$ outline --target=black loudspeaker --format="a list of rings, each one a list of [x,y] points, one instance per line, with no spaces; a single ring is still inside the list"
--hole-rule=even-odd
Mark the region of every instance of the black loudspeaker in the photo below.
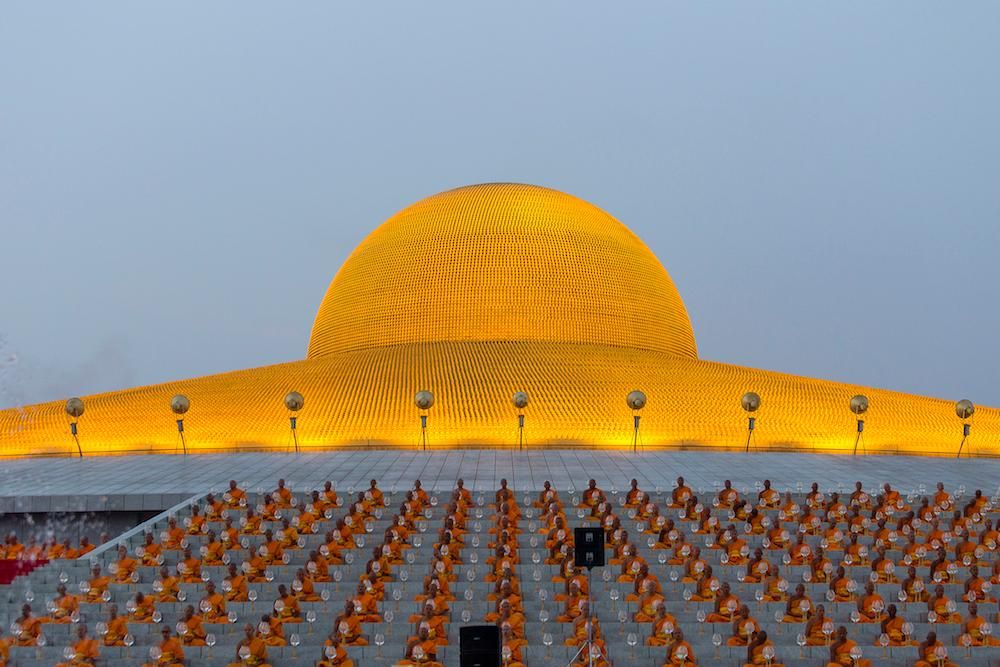
[[[576,527],[574,531],[574,547],[575,553],[574,566],[584,568],[603,567],[605,563],[605,535],[603,529],[599,527]]]
[[[501,639],[499,626],[494,625],[460,626],[460,667],[501,667]]]

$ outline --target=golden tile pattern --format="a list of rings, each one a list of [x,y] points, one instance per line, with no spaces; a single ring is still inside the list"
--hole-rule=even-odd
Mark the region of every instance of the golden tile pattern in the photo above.
[[[419,414],[412,397],[420,389],[432,390],[436,400],[429,412],[428,445],[436,449],[464,446],[512,447],[517,444],[517,410],[510,404],[514,391],[527,391],[526,446],[632,447],[632,415],[624,399],[631,390],[642,389],[649,397],[640,428],[640,446],[743,448],[747,422],[739,398],[749,390],[761,394],[753,448],[845,452],[855,444],[855,416],[847,409],[850,396],[863,392],[871,399],[862,451],[955,455],[963,431],[952,400],[939,400],[698,360],[690,324],[678,293],[660,263],[634,235],[605,213],[569,195],[531,186],[486,184],[432,196],[394,216],[360,245],[335,278],[317,316],[307,360],[85,397],[86,411],[78,423],[85,454],[180,451],[180,441],[169,405],[172,395],[186,393],[192,404],[184,419],[189,451],[251,448],[289,450],[293,444],[283,398],[292,389],[305,395],[297,432],[302,447],[360,446],[417,448],[421,440]],[[0,455],[75,454],[63,401],[0,411]],[[979,455],[1000,455],[1000,410],[979,407],[966,451]]]
[[[332,282],[316,317],[308,350],[308,358],[389,345],[451,341],[537,341],[599,344],[659,351],[696,359],[694,333],[680,295],[660,262],[636,235],[607,213],[578,198],[546,188],[517,184],[489,184],[460,188],[429,197],[397,213],[368,236],[349,257]]]
[[[961,439],[961,426],[951,402],[678,357],[662,353],[594,345],[527,342],[451,342],[378,348],[87,397],[87,411],[80,420],[81,441],[86,454],[148,451],[171,452],[180,447],[169,402],[174,393],[185,393],[192,401],[184,421],[189,450],[256,448],[291,449],[292,443],[283,396],[293,388],[305,396],[305,406],[298,414],[299,443],[305,447],[362,446],[416,448],[420,442],[419,412],[413,404],[414,392],[425,387],[435,393],[435,405],[429,410],[428,444],[434,448],[469,446],[517,446],[517,411],[510,402],[514,391],[528,391],[525,437],[528,446],[588,446],[629,448],[632,441],[632,414],[624,400],[629,391],[640,387],[650,399],[642,413],[641,442],[646,447],[676,446],[741,448],[746,438],[746,420],[739,398],[751,388],[763,397],[752,447],[762,449],[850,450],[855,438],[855,417],[847,408],[851,395],[863,391],[871,398],[863,451],[953,455]],[[62,401],[0,413],[0,453],[7,455],[75,453]],[[971,453],[999,455],[1000,411],[980,407],[974,418]]]

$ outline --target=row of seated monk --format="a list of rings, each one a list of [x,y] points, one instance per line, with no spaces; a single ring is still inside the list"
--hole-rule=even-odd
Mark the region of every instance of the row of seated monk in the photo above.
[[[83,536],[74,547],[69,536],[59,540],[54,537],[45,538],[41,540],[32,534],[26,542],[22,542],[16,532],[11,532],[4,539],[0,547],[0,560],[19,561],[31,561],[65,559],[76,559],[89,553],[97,547],[87,536]],[[107,540],[108,535],[102,535],[101,543]]]
[[[436,570],[440,562],[447,572],[451,572],[451,568],[444,565],[449,565],[460,561],[461,542],[453,542],[455,538],[460,536],[464,529],[465,510],[472,504],[471,499],[471,495],[459,485],[459,487],[453,495],[453,500],[454,508],[449,504],[451,512],[445,519],[442,529],[439,533],[439,543],[435,545],[434,551],[435,555],[434,567],[430,576],[432,578],[441,573]],[[511,539],[519,532],[517,521],[520,516],[512,491],[503,484],[501,488],[497,493],[496,500],[497,508],[496,527],[490,532],[504,537],[504,543],[496,548],[503,550],[503,548],[509,550],[502,554],[499,551],[494,562],[504,562],[503,558],[510,559],[513,557],[512,565],[516,560],[516,552],[518,544],[517,539]],[[425,518],[422,513],[422,511],[429,501],[424,491],[421,496],[421,490],[418,483],[413,492],[407,493],[407,500],[401,508],[399,527],[402,529],[398,532],[403,532],[413,529],[413,524]],[[432,628],[425,628],[422,621],[418,627],[416,636],[409,642],[407,653],[407,659],[420,663],[428,662],[428,655],[430,652],[422,649],[421,645],[431,641],[440,641],[440,634],[436,637],[424,637],[426,630]],[[536,505],[541,509],[545,510],[543,516],[554,517],[561,517],[565,523],[565,512],[562,511],[562,504],[558,501],[557,494],[552,490],[550,485],[546,485],[546,489],[543,490]],[[371,585],[371,575],[373,568],[377,573],[380,569],[385,579],[391,578],[391,571],[393,566],[400,563],[394,563],[388,553],[382,553],[382,555],[373,554],[373,559],[369,563],[364,576],[369,577],[369,585]],[[371,498],[375,495],[370,492],[366,492],[363,497],[359,498],[359,503],[353,504],[346,518],[350,517],[361,521],[365,520],[367,514],[371,513],[373,505]],[[606,499],[592,481],[587,491],[585,491],[583,500],[579,503],[582,508],[589,508],[592,512],[598,508],[601,504],[607,504]],[[269,498],[265,497],[265,507],[272,502],[275,506],[290,507],[294,506],[290,491],[287,490],[283,483],[279,483],[279,489]],[[231,483],[231,489],[227,494],[223,501],[227,504],[232,504],[234,508],[246,506],[246,494],[242,493],[243,502],[239,500],[241,493],[239,489],[235,487],[235,483]],[[641,508],[645,499],[643,492],[638,490],[637,485],[633,482],[633,487],[629,494],[632,498],[626,497],[626,505],[630,505],[630,509]],[[755,639],[749,639],[748,642],[753,647],[749,655],[751,655],[755,652],[761,656],[768,653],[766,635],[763,641],[759,637],[765,633],[758,632]],[[556,553],[555,556],[557,560],[560,554],[564,557],[571,553],[572,545],[572,534],[570,533],[561,540],[563,543],[559,548],[555,549]],[[308,575],[315,574],[309,567],[304,570],[296,573],[296,581],[300,584],[297,587],[293,585],[293,589],[297,589],[295,592],[302,594],[302,580],[298,577],[313,578]],[[680,500],[690,505],[690,497],[683,499],[684,490],[683,481],[681,480],[673,495],[675,501]],[[268,548],[260,551],[268,553],[257,553],[262,558],[271,557],[272,563],[276,561],[276,550]],[[397,543],[401,545],[400,549],[406,548],[406,543],[405,538],[401,540],[395,539],[387,539],[387,544],[382,546],[388,546],[390,553],[393,544]],[[589,620],[589,615],[585,614],[581,617],[585,619],[582,623],[582,627],[587,628],[590,632],[594,631],[594,622]],[[505,579],[509,583],[512,572],[508,567],[508,571],[495,572],[490,576],[502,576],[501,581]],[[190,521],[186,527],[187,529],[186,534],[195,534],[203,531],[203,529],[198,529],[192,530],[192,527],[197,525],[197,521]],[[127,561],[123,566],[117,568],[116,576],[120,576],[124,572],[130,572]],[[254,636],[258,638],[260,634],[267,635],[267,632],[262,632],[263,628],[259,627],[254,631]],[[362,640],[360,636],[356,637],[347,637],[350,641],[346,642],[342,641],[339,643],[350,643]],[[606,515],[610,512],[605,508],[602,513],[594,513],[595,518],[602,519],[602,514]],[[510,603],[508,600],[500,600],[498,604],[497,612],[500,613],[504,602]],[[557,537],[560,529],[555,526],[553,521],[547,532],[552,533],[552,528],[556,528]],[[350,548],[350,540],[345,540],[346,544],[338,544],[334,546]],[[120,555],[118,566],[120,566],[123,559],[128,560],[127,553]],[[174,533],[173,536],[168,535],[168,537],[176,537],[178,529],[175,524],[171,529]],[[343,523],[350,530],[350,524],[360,525],[362,524],[352,521]],[[504,631],[505,637],[511,633],[511,628],[504,626]],[[180,543],[185,538],[181,537],[173,548],[177,548],[182,547]],[[212,515],[210,510],[205,512],[206,516],[205,521],[213,520],[208,518]],[[681,645],[676,636],[672,636],[673,644]],[[655,604],[653,608],[657,609],[657,617],[662,609],[662,605],[656,606]],[[444,617],[444,614],[436,614],[432,613],[430,617]],[[691,555],[697,553],[695,549],[691,549],[688,555],[689,559]],[[382,560],[385,559],[385,567],[377,567]],[[187,576],[191,576],[193,569],[188,567]],[[455,576],[452,572],[444,581],[449,580]],[[769,484],[765,483],[765,488],[762,494],[769,489]],[[575,608],[578,610],[584,608],[578,603]],[[264,646],[268,645],[266,639],[261,639]],[[295,548],[294,544],[289,543],[286,547]],[[687,657],[687,664],[692,664],[690,657]],[[271,516],[275,519],[281,518],[272,513]],[[245,652],[246,647],[241,646],[239,650]],[[711,593],[715,594],[721,589],[717,588]],[[672,652],[680,654],[684,653],[684,650]],[[174,576],[169,571],[167,574],[168,578]],[[335,643],[333,639],[329,640],[330,646]],[[290,596],[292,592],[284,591],[286,595]],[[441,594],[437,593],[431,597],[432,599]],[[331,664],[347,664],[345,663],[331,662]],[[304,507],[299,507],[300,512],[306,509]],[[456,524],[461,521],[462,529]],[[984,504],[979,506],[981,510],[985,508]],[[804,611],[797,604],[795,608]],[[342,519],[337,521],[340,528]],[[280,493],[284,487],[286,494]],[[400,535],[393,535],[392,538],[398,538]],[[276,540],[268,539],[269,544]],[[199,512],[195,512],[193,516],[198,516]],[[696,574],[705,574],[703,570]],[[371,489],[376,489],[374,482]],[[217,518],[222,518],[221,511]],[[183,574],[183,567],[178,574]],[[350,616],[349,612],[345,611],[345,615]],[[727,609],[732,615],[732,610],[729,610],[727,604]],[[731,488],[728,483],[725,488]],[[761,502],[765,501],[763,497],[759,501]],[[378,580],[372,587],[377,586]],[[509,646],[508,647],[508,652],[512,652]],[[612,533],[618,529],[608,531]],[[237,572],[235,576],[242,576]],[[230,592],[234,589],[230,585]],[[678,504],[683,508],[684,504]],[[381,579],[377,575],[376,580]],[[679,628],[675,632],[680,633]],[[574,633],[575,637],[580,633]],[[274,636],[270,640],[275,641]],[[834,641],[831,646],[838,642]],[[415,659],[414,653],[418,654]],[[567,621],[570,616],[568,612]],[[512,625],[508,622],[506,626]],[[273,635],[279,634],[277,633],[270,633]],[[551,539],[554,536],[548,535]],[[338,628],[335,623],[335,630]],[[209,499],[210,503],[214,499]],[[219,506],[214,506],[216,510]],[[544,527],[542,532],[546,532]],[[91,586],[91,591],[95,588]],[[341,636],[341,640],[346,639]],[[377,614],[377,605],[375,609]],[[328,487],[327,491],[331,491]],[[702,575],[701,579],[705,579]],[[443,633],[445,637],[447,633]],[[332,652],[336,655],[336,651]],[[250,511],[248,508],[248,515]],[[395,533],[395,526],[393,530]],[[309,562],[316,562],[312,560]],[[236,499],[235,503],[232,502]]]

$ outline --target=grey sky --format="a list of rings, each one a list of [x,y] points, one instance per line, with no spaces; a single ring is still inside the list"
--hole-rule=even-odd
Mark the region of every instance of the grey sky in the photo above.
[[[1000,281],[1000,7],[999,3],[495,3],[5,2],[0,17],[0,407],[303,358],[314,314],[337,268],[362,237],[393,212],[422,197],[456,186],[485,181],[521,181],[562,189],[604,207],[643,238],[669,270],[689,308],[701,358],[1000,405],[1000,310],[993,301]]]

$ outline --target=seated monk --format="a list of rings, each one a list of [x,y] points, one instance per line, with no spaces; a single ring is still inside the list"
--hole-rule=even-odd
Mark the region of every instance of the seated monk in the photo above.
[[[647,638],[645,642],[647,646],[666,646],[672,643],[674,631],[678,624],[676,618],[671,615],[666,609],[665,605],[661,604],[656,609],[656,616],[652,624],[651,635]]]
[[[785,614],[782,622],[795,623],[803,623],[807,621],[813,610],[813,603],[806,594],[804,585],[800,583],[796,587],[794,594],[790,596],[786,605]]]
[[[206,594],[200,603],[200,609],[204,616],[205,621],[211,623],[224,623],[228,621],[227,617],[226,600],[224,596],[216,591],[216,586],[210,581],[205,584],[206,590]]]
[[[688,502],[694,495],[693,491],[688,487],[686,485],[683,477],[677,477],[676,487],[672,490],[670,508],[685,508]]]
[[[315,550],[310,552],[309,559],[306,564],[306,570],[310,577],[316,582],[330,582],[329,565],[330,560],[319,551]],[[325,545],[320,549],[326,549]]]
[[[943,643],[938,640],[935,632],[931,631],[927,635],[924,641],[919,644],[918,649],[918,654],[921,658],[916,661],[914,667],[957,667],[956,663],[952,662],[947,659],[947,650]]]
[[[814,613],[807,621],[804,633],[806,637],[806,644],[809,646],[819,646],[828,645],[833,632],[833,624],[831,619],[825,615],[825,605],[818,605]],[[829,629],[829,636],[824,630]]]
[[[1000,638],[990,636],[983,632],[983,627],[987,624],[986,620],[978,616],[978,604],[972,601],[968,606],[968,616],[962,627],[962,634],[968,635],[971,640],[971,646],[1000,646]]]
[[[257,636],[261,638],[264,643],[269,646],[285,646],[287,643],[284,634],[283,625],[277,617],[270,614],[265,614],[261,616],[261,621],[257,626]]]
[[[67,593],[66,585],[60,583],[57,587],[57,596],[54,601],[54,608],[51,608],[50,615],[48,622],[57,623],[70,623],[72,615],[79,611],[79,598],[75,595]]]
[[[203,620],[201,616],[195,614],[194,606],[188,605],[181,620],[182,625],[181,640],[185,646],[205,646],[206,631],[203,626]]]
[[[990,602],[996,601],[996,598],[990,597],[984,588],[986,584],[986,580],[979,576],[979,569],[977,565],[972,565],[969,569],[969,575],[964,585],[964,600],[971,601],[981,602],[985,601]]]
[[[278,597],[274,605],[275,617],[278,623],[302,623],[301,613],[298,601],[294,595],[290,594],[285,584],[280,584],[278,588]]]
[[[190,547],[186,547],[183,552],[183,557],[177,565],[177,571],[184,583],[202,583],[201,568],[201,561],[193,555]]]
[[[744,579],[745,583],[758,583],[772,576],[776,571],[772,564],[764,557],[762,548],[757,547],[754,551],[753,555],[747,563]]]
[[[906,599],[910,602],[924,602],[929,598],[929,594],[922,579],[917,574],[916,566],[909,566],[907,577],[901,584],[901,589],[906,595]]]
[[[316,663],[316,667],[354,667],[354,664],[343,647],[338,634],[335,631],[330,633],[323,647],[322,658]]]
[[[732,482],[728,479],[724,481],[724,488],[719,493],[717,497],[719,507],[726,508],[732,508],[739,498],[738,492],[732,488]]]
[[[563,641],[565,646],[578,646],[583,642],[587,640],[591,632],[598,635],[600,625],[598,619],[595,618],[591,619],[589,601],[584,600],[580,606],[578,615],[572,621],[573,626],[571,635]]]
[[[344,611],[334,619],[333,626],[334,632],[339,636],[341,643],[351,646],[367,646],[369,641],[362,635],[361,624],[361,617],[357,614],[353,601],[347,600],[344,607]]]
[[[124,638],[129,632],[127,622],[127,617],[118,615],[118,609],[117,605],[111,605],[109,609],[109,616],[106,625],[107,630],[104,636],[103,641],[104,645],[109,647],[116,646],[124,646]]]
[[[927,602],[928,616],[929,620],[932,614],[936,617],[933,623],[961,623],[961,616],[955,611],[955,604],[945,595],[943,586],[939,584],[936,586],[933,594]]]
[[[795,543],[790,546],[788,551],[790,559],[790,565],[795,566],[803,565],[809,563],[812,552],[811,547],[805,543],[805,537],[803,533],[799,531]]]
[[[496,598],[496,609],[494,613],[489,614],[484,618],[488,622],[495,623],[500,616],[501,606],[501,602],[507,602],[511,610],[515,610],[521,612],[523,611],[523,604],[521,596],[514,590],[512,581],[505,580],[500,583],[500,591]]]
[[[321,495],[324,502],[328,508],[333,508],[339,506],[340,501],[331,481],[327,480],[324,484],[324,488]],[[377,498],[382,498],[381,492],[374,485],[370,491],[374,500],[377,491]],[[374,483],[376,480],[370,480]]]
[[[201,514],[199,505],[196,504],[191,507],[191,516],[185,519],[185,526],[189,535],[201,535],[207,528],[205,515]]]
[[[780,576],[776,568],[773,574],[764,580],[764,599],[767,601],[787,601],[788,597],[787,595],[788,583],[784,578]]]
[[[99,644],[96,640],[89,637],[86,625],[80,624],[77,628],[77,640],[72,647],[72,656],[65,662],[57,663],[56,667],[91,667],[95,665],[100,656]]]
[[[410,639],[407,645],[406,651],[404,659],[398,662],[397,665],[419,665],[423,667],[444,667],[443,664],[437,661],[437,644],[429,636],[429,629],[422,625],[418,631],[418,636]]]
[[[656,589],[652,582],[647,582],[643,593],[638,602],[638,609],[633,616],[633,621],[638,623],[653,622],[657,619],[659,608],[665,606],[665,597],[660,593]]]
[[[235,563],[230,563],[228,567],[228,573],[222,584],[222,588],[227,601],[238,602],[244,602],[248,600],[248,588],[247,577],[242,574],[237,568]]]
[[[236,480],[229,480],[229,489],[223,494],[223,501],[231,508],[237,508],[247,505],[247,496],[245,491],[237,486]]]
[[[759,631],[748,646],[747,661],[743,667],[755,667],[765,665],[769,667],[783,667],[782,663],[774,661],[776,652],[773,642],[768,637],[766,631]]]
[[[101,572],[101,568],[98,563],[93,566],[91,579],[88,582],[88,587],[86,593],[86,602],[97,603],[102,602],[105,593],[110,585],[110,577],[102,576]]]
[[[501,626],[501,659],[503,667],[526,667],[524,661],[522,649],[527,646],[527,642],[524,638],[515,636],[509,623],[503,623]]]
[[[28,603],[22,606],[22,614],[14,622],[14,642],[16,646],[36,646],[38,637],[41,633],[41,625],[46,619],[42,617],[37,617],[33,615],[31,607]]]
[[[667,647],[667,658],[664,667],[697,667],[696,659],[691,645],[685,640],[683,632],[678,628],[674,634],[674,641]]]
[[[906,623],[905,619],[898,616],[897,608],[895,604],[890,604],[886,610],[887,616],[881,621],[880,632],[888,637],[890,646],[905,646],[914,644],[914,642],[908,640],[902,628]]]
[[[154,541],[152,533],[145,533],[144,543],[137,552],[139,555],[142,565],[147,566],[153,566],[162,565],[163,558],[162,555],[162,546]]]
[[[177,521],[175,517],[168,518],[168,528],[161,533],[161,545],[163,549],[170,550],[178,550],[182,548],[181,543],[185,538],[185,531],[177,525]]]
[[[218,540],[214,530],[208,531],[208,539],[206,544],[201,547],[200,552],[203,560],[203,564],[209,566],[219,566],[224,564],[223,558],[226,552],[226,548],[224,544]]]
[[[321,596],[315,591],[314,578],[307,573],[305,569],[301,568],[296,571],[292,586],[293,594],[298,601],[313,602],[321,601]]]
[[[556,617],[557,622],[567,623],[575,621],[580,615],[584,613],[584,609],[588,608],[588,598],[582,594],[575,582],[572,582],[569,596],[565,602],[564,613]]]
[[[842,602],[852,601],[854,598],[854,592],[856,585],[853,579],[847,577],[843,566],[838,566],[837,570],[830,583],[829,587],[834,593],[835,601]]]
[[[260,637],[256,635],[254,628],[250,623],[245,626],[245,635],[236,646],[235,655],[236,659],[235,662],[229,663],[228,667],[269,667],[268,662],[267,645]]]
[[[695,602],[704,601],[714,601],[721,587],[719,580],[714,576],[712,567],[706,564],[703,577],[697,582],[696,589],[690,599]]]
[[[828,662],[827,667],[871,667],[871,661],[864,658],[858,658],[856,661],[851,652],[860,652],[860,648],[857,643],[847,638],[847,628],[844,626],[839,626],[836,631],[835,638],[830,645],[830,662]]]
[[[736,595],[732,594],[729,582],[723,582],[715,599],[714,611],[706,616],[706,622],[711,623],[728,623],[732,622],[734,615],[741,606],[739,599]]]
[[[206,521],[211,522],[217,522],[222,520],[222,513],[225,507],[225,503],[220,499],[216,497],[213,493],[209,493],[206,497],[205,502],[205,513]]]
[[[885,601],[875,590],[874,582],[868,581],[865,586],[865,594],[858,599],[857,604],[857,609],[860,615],[860,622],[865,623],[869,623],[880,622],[882,613],[885,609]]]
[[[147,596],[141,591],[137,591],[134,600],[134,609],[131,613],[132,620],[139,623],[150,623],[154,621],[153,616],[156,610],[152,596]]]
[[[752,640],[756,633],[760,631],[760,624],[752,617],[748,606],[744,604],[740,606],[734,617],[732,625],[732,634],[726,642],[728,646],[748,646]]]
[[[284,478],[278,480],[278,487],[271,493],[272,497],[279,507],[286,508],[292,507],[293,503],[293,495],[290,488],[287,487]]]
[[[256,512],[253,506],[247,507],[246,515],[240,519],[240,533],[244,535],[259,535],[262,533],[263,517]]]
[[[114,573],[116,583],[131,583],[132,577],[136,570],[140,562],[128,556],[127,548],[121,544],[118,549],[118,559],[114,566]]]
[[[164,624],[161,628],[161,633],[162,639],[157,648],[159,652],[158,657],[154,658],[155,662],[149,663],[145,663],[142,667],[184,667],[185,657],[183,646],[180,640],[171,636],[171,628]]]
[[[774,509],[778,508],[781,499],[780,494],[777,490],[771,488],[771,481],[766,479],[763,484],[763,488],[758,495],[758,506],[767,509]]]

